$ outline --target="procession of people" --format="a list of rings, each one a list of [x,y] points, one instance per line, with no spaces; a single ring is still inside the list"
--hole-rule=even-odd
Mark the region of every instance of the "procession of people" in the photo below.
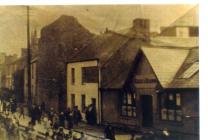
[[[2,116],[6,116],[6,118],[1,117],[0,120],[5,123],[1,124],[0,125],[4,125],[5,129],[10,135],[6,136],[8,140],[14,140],[12,139],[19,140],[21,139],[26,140],[30,140],[37,139],[37,136],[34,135],[35,131],[34,127],[39,124],[43,126],[46,131],[44,135],[44,139],[47,140],[71,140],[69,139],[78,140],[85,140],[87,139],[84,133],[82,132],[81,132],[79,137],[77,138],[72,136],[72,129],[75,127],[79,126],[80,123],[83,119],[81,111],[79,110],[77,106],[75,106],[72,110],[71,108],[67,108],[67,109],[58,113],[53,109],[55,108],[50,108],[47,112],[46,109],[44,101],[41,105],[32,105],[32,107],[26,112],[26,106],[22,104],[18,105],[17,104],[14,99],[9,101],[0,101],[0,111],[2,114]],[[94,105],[90,104],[89,106],[85,107],[85,121],[86,121],[88,125],[96,125],[96,119],[97,121],[96,114],[96,109]],[[30,119],[28,123],[28,126],[25,127],[25,129],[24,133],[19,134],[19,120],[21,119],[25,119],[26,116],[29,116]],[[64,133],[64,129],[68,130],[67,134]],[[5,119],[11,120],[9,121],[5,121]],[[18,115],[15,115],[16,112],[18,112]],[[12,118],[8,116],[13,116]],[[1,134],[1,129],[0,132]],[[2,132],[3,134],[3,129]]]

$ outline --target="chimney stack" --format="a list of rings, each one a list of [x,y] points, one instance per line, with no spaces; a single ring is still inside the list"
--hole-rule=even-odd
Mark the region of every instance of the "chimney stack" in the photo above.
[[[133,20],[133,29],[136,33],[136,38],[141,38],[145,40],[149,40],[150,32],[150,21],[149,19],[145,19],[137,18]]]

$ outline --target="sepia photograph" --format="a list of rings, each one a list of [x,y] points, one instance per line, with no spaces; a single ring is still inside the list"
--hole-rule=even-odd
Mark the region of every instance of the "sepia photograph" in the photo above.
[[[199,125],[200,119],[199,110],[199,4],[117,4],[101,5],[18,5],[14,6],[0,5],[0,134],[0,140],[199,140]]]

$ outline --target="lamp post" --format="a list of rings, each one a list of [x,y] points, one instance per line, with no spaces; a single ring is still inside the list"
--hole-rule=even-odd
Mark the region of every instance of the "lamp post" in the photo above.
[[[28,103],[27,101],[29,109],[31,109],[32,105],[32,101],[31,90],[31,69],[30,65],[31,59],[31,54],[30,50],[31,52],[30,43],[30,21],[29,14],[30,10],[28,5],[26,8],[27,8],[27,68],[28,84]]]

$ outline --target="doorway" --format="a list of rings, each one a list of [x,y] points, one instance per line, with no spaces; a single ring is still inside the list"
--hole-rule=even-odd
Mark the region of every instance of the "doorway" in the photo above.
[[[152,100],[152,96],[150,95],[142,95],[141,98],[141,103],[142,119],[142,126],[145,127],[152,127],[153,123],[153,113]]]
[[[96,107],[96,99],[95,98],[91,98],[91,101],[92,105]]]

